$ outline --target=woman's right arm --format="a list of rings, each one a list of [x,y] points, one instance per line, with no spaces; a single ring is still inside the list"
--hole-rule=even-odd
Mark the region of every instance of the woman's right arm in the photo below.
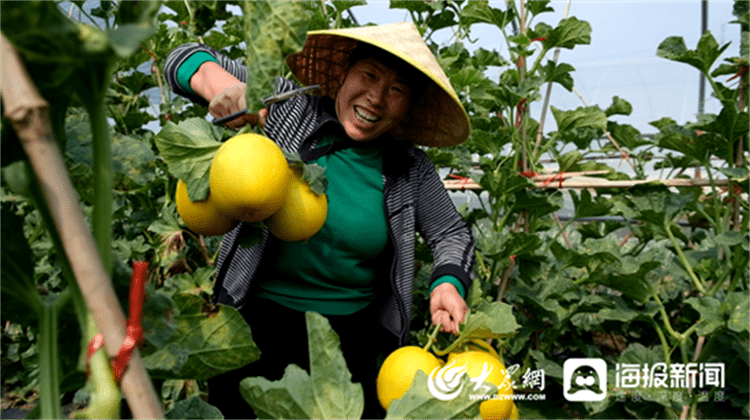
[[[246,107],[246,86],[245,82],[247,74],[246,68],[212,48],[202,44],[192,43],[179,46],[169,54],[165,66],[165,74],[169,85],[177,93],[203,106],[207,106],[212,116],[219,118],[234,113]],[[226,124],[233,129],[249,123],[253,124],[264,123],[267,111],[263,110],[258,114],[249,114],[231,121]]]

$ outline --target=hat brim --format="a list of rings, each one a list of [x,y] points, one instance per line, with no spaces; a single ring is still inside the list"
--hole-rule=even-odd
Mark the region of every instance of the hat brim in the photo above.
[[[429,80],[423,94],[413,100],[408,115],[391,133],[397,138],[410,141],[416,144],[434,147],[446,147],[459,144],[467,139],[470,133],[469,118],[445,75],[412,23],[402,23],[382,26],[333,30],[309,31],[303,50],[287,58],[287,63],[293,74],[304,85],[317,84],[321,85],[320,94],[335,98],[349,66],[349,56],[360,41],[384,50],[398,57],[416,69]]]

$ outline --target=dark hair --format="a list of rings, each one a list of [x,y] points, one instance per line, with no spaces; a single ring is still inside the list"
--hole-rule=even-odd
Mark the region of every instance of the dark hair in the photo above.
[[[400,76],[407,80],[412,94],[412,101],[421,96],[425,90],[427,85],[427,77],[416,68],[399,57],[385,50],[364,42],[360,42],[352,51],[349,57],[349,67],[362,60],[372,58],[378,61],[397,72]]]

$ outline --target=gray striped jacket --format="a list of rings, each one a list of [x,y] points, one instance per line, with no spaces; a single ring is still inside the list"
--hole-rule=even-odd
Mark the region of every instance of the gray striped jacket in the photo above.
[[[452,275],[461,281],[468,292],[472,278],[475,246],[471,231],[456,210],[431,162],[423,152],[407,143],[389,139],[383,146],[384,203],[389,239],[378,278],[383,280],[377,285],[380,324],[398,336],[402,345],[408,337],[415,272],[415,232],[419,233],[432,251],[434,258],[431,282],[443,275]],[[333,113],[333,100],[306,95],[270,105],[264,132],[284,150],[297,152],[315,148],[322,132],[343,129]],[[275,240],[265,228],[261,243],[251,248],[239,247],[242,225],[222,237],[215,294],[217,301],[240,308],[246,301],[252,280],[262,267],[261,262],[264,252],[271,252]],[[215,57],[221,66],[242,81],[246,80],[246,68],[211,48],[201,44],[185,44],[172,51],[168,57],[164,70],[168,82],[175,92],[205,106],[206,101],[181,89],[176,82],[176,71],[185,59],[197,51],[205,51]],[[286,79],[277,78],[276,94],[293,89],[298,86]]]

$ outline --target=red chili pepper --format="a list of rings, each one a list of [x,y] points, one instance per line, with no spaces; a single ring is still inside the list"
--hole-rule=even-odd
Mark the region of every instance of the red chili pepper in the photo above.
[[[531,42],[540,41],[540,42],[545,41],[548,39],[545,37],[539,37],[537,38],[531,39],[530,43]]]

